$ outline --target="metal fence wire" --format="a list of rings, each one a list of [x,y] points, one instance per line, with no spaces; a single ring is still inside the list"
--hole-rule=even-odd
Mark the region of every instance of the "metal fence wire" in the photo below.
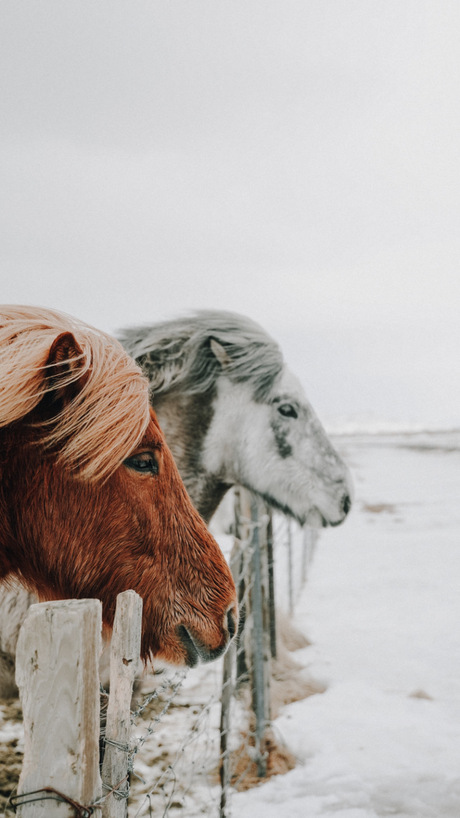
[[[241,488],[235,492],[234,520],[231,526],[233,549],[228,556],[238,592],[240,616],[239,633],[224,658],[188,672],[169,669],[146,676],[137,684],[131,716],[132,728],[130,745],[126,747],[130,780],[127,806],[129,818],[148,816],[156,818],[192,818],[205,815],[211,818],[230,818],[232,794],[253,787],[269,776],[289,770],[296,763],[273,729],[273,721],[283,704],[314,692],[303,676],[291,651],[308,643],[303,635],[295,631],[289,618],[306,578],[316,543],[316,531],[306,528],[302,529],[281,515],[272,516],[262,501]],[[21,753],[20,740],[14,754],[14,765],[4,770],[9,794],[17,781]],[[101,701],[103,725],[106,699],[103,692]],[[11,801],[3,814],[11,815]],[[127,786],[119,797],[127,799]],[[102,726],[101,748],[104,744],[104,730]]]
[[[190,672],[163,672],[147,679],[140,693],[140,702],[133,711],[134,733],[129,817],[151,816],[155,818],[205,815],[211,818],[231,818],[231,793],[251,788],[268,776],[291,769],[295,762],[272,728],[272,720],[283,700],[278,694],[283,685],[283,673],[289,675],[289,685],[295,675],[295,661],[286,662],[288,648],[307,644],[301,634],[294,634],[294,644],[285,645],[285,628],[279,625],[288,619],[307,576],[316,543],[316,531],[302,528],[280,515],[273,518],[264,503],[240,488],[235,494],[234,546],[229,560],[238,591],[240,615],[239,634],[223,659]],[[295,693],[284,691],[284,702],[311,693],[304,679]]]

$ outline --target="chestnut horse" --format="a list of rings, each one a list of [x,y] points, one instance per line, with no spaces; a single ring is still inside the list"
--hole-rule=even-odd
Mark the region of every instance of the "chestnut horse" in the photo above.
[[[102,600],[104,625],[111,630],[117,593],[132,588],[144,599],[142,655],[144,662],[158,656],[171,663],[193,666],[199,659],[208,661],[223,653],[237,626],[234,582],[220,549],[190,501],[148,399],[148,382],[117,340],[73,318],[54,311],[30,307],[7,306],[0,310],[0,580],[17,579],[41,600],[93,597]]]

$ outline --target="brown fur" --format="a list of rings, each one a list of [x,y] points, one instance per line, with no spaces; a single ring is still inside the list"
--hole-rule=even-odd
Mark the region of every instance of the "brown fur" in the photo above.
[[[88,344],[88,331],[83,340],[66,329],[66,316],[59,316],[54,336],[50,329],[55,312],[44,318],[41,310],[38,323],[46,324],[47,355],[40,346],[39,376],[32,370],[30,344],[23,344],[28,356],[29,380],[32,385],[23,401],[24,415],[20,414],[21,395],[16,384],[13,390],[14,417],[8,418],[5,382],[0,403],[4,408],[0,431],[0,580],[15,576],[41,600],[92,597],[102,599],[104,624],[111,629],[117,593],[132,587],[144,599],[142,656],[145,661],[157,655],[177,665],[191,661],[177,628],[186,628],[200,648],[201,658],[210,659],[223,650],[229,639],[226,611],[235,605],[235,591],[231,574],[218,546],[190,502],[154,414],[149,408],[146,382],[120,346],[96,330],[91,330],[97,343],[97,365]],[[160,473],[138,473],[123,462],[127,457],[148,452],[156,455]],[[0,345],[3,336],[3,369],[7,373],[7,347],[19,349],[17,339],[20,330],[5,332],[9,311],[0,309]],[[104,349],[111,368],[115,357],[115,391],[111,386],[104,364]],[[26,314],[35,319],[33,308],[21,308],[22,331],[26,332]],[[134,444],[129,412],[130,399],[133,410]],[[21,356],[18,352],[13,363],[18,367]],[[99,388],[94,372],[100,373]],[[73,409],[80,419],[74,423]]]

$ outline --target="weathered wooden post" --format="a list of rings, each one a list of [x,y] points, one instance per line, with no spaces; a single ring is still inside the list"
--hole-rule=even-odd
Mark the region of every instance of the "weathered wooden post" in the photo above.
[[[269,571],[267,549],[267,529],[268,517],[263,502],[244,489],[239,489],[239,511],[241,519],[241,529],[245,544],[243,549],[244,565],[245,598],[244,623],[241,638],[244,648],[244,657],[251,688],[253,710],[255,718],[255,757],[259,776],[263,778],[266,774],[265,734],[270,722],[270,688],[271,668]]]
[[[302,587],[306,581],[307,577],[308,565],[309,559],[310,531],[309,527],[305,525],[302,530],[302,551],[301,574]]]
[[[293,616],[294,610],[294,569],[293,554],[292,531],[292,523],[289,518],[287,521],[287,541],[286,541],[288,553],[288,582],[289,604],[289,612],[290,616]]]
[[[236,644],[232,642],[224,657],[223,664],[223,676],[221,702],[220,741],[220,781],[221,785],[220,818],[227,818],[227,802],[231,776],[230,761],[230,747],[229,743],[230,733],[230,717],[231,701],[234,690],[234,669],[236,662]],[[241,557],[240,552],[240,542],[236,540],[230,558],[230,567],[236,585],[238,586],[238,577]]]
[[[246,654],[246,617],[250,616],[249,603],[249,590],[251,583],[251,557],[250,542],[251,538],[250,493],[240,486],[235,492],[235,528],[236,542],[232,557],[233,561],[232,571],[238,595],[239,623],[236,656],[236,685],[239,686],[248,682],[249,676],[248,668],[250,659]]]
[[[273,524],[272,512],[267,509],[268,516],[267,531],[267,559],[268,581],[269,626],[271,655],[273,659],[277,658],[276,614],[275,605],[275,574]]]
[[[267,764],[265,745],[266,732],[270,722],[270,690],[271,668],[269,592],[268,584],[269,580],[266,541],[266,526],[263,521],[265,507],[254,495],[251,501],[251,516],[253,524],[252,547],[252,586],[250,590],[250,602],[252,618],[252,666],[250,670],[252,686],[253,709],[256,717],[255,738],[255,756],[259,777],[265,777]]]
[[[129,590],[118,595],[111,645],[110,666],[110,691],[107,712],[104,759],[102,769],[102,776],[104,791],[103,818],[126,818],[128,806],[130,762],[132,757],[131,736],[131,704],[133,685],[140,657],[141,637],[142,599],[135,591]]]
[[[101,604],[98,599],[59,601],[35,604],[31,606],[20,632],[17,648],[16,679],[22,701],[25,737],[23,766],[15,799],[18,815],[22,818],[68,818],[75,816],[76,810],[72,802],[80,806],[90,806],[102,796],[99,768],[99,659],[101,651]],[[97,809],[92,813],[97,816],[101,812]]]

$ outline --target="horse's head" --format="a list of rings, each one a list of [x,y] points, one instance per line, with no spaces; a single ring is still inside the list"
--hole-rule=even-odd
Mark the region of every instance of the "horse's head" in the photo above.
[[[144,600],[142,655],[145,660],[157,656],[176,664],[194,665],[199,660],[211,660],[223,652],[235,631],[237,618],[234,582],[222,553],[189,500],[153,411],[148,406],[148,385],[138,369],[117,343],[99,333],[90,338],[98,345],[97,353],[79,325],[76,332],[55,332],[51,343],[48,326],[46,356],[29,334],[22,351],[17,348],[22,330],[11,328],[9,346],[3,345],[4,374],[7,379],[8,360],[15,391],[13,421],[8,416],[8,390],[5,380],[0,398],[0,578],[16,575],[42,599],[96,597],[102,599],[104,623],[111,628],[117,593],[132,587]],[[16,349],[15,367],[25,355],[24,371],[32,382],[27,394],[19,394],[22,373],[10,363]],[[40,364],[31,365],[38,348]],[[20,417],[21,400],[27,411]]]
[[[345,519],[351,507],[352,485],[349,470],[333,447],[307,399],[297,378],[286,369],[275,380],[271,389],[261,397],[255,397],[251,383],[236,383],[226,377],[225,368],[218,382],[213,417],[206,440],[203,458],[208,470],[218,475],[223,484],[239,483],[260,495],[272,506],[304,523],[314,526],[338,525]]]
[[[150,381],[160,422],[192,500],[205,519],[210,519],[226,491],[233,485],[240,484],[261,495],[272,505],[304,522],[334,526],[343,520],[350,508],[351,482],[347,468],[333,448],[307,400],[299,383],[286,369],[280,348],[260,326],[244,316],[223,311],[204,310],[185,318],[146,327],[133,328],[122,333],[123,343],[130,354],[138,360]]]

